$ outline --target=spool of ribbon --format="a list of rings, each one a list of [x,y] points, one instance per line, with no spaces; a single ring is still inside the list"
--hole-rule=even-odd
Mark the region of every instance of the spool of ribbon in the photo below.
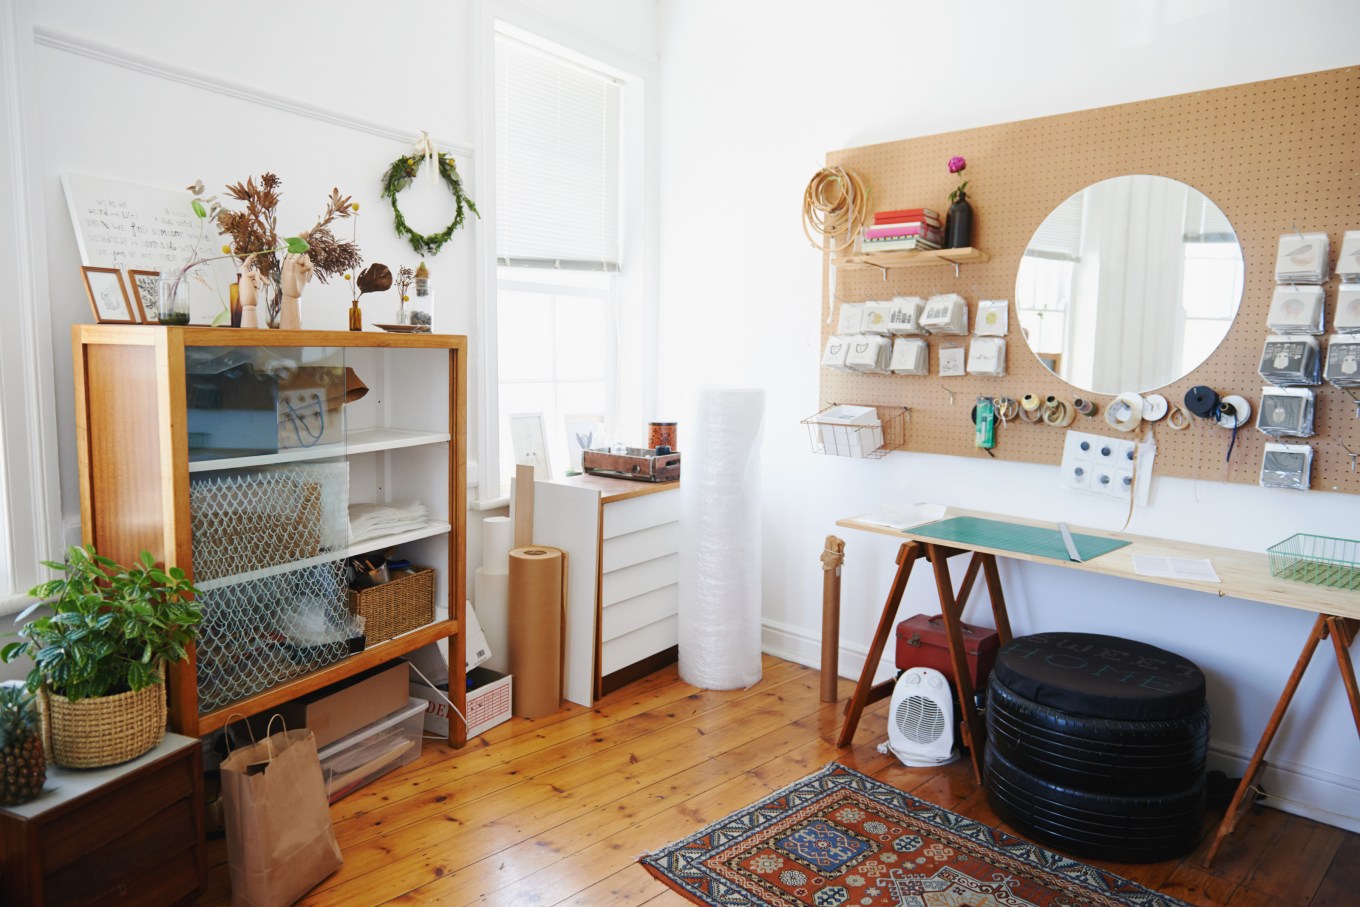
[[[422,157],[426,163],[431,185],[435,183],[438,167],[437,154],[434,143],[427,131],[421,129],[421,135],[414,143],[416,155]]]
[[[1212,419],[1216,418],[1219,401],[1219,395],[1212,388],[1205,386],[1194,386],[1186,394],[1184,400],[1185,408],[1192,414],[1198,417]]]
[[[1221,427],[1230,429],[1232,434],[1228,450],[1225,459],[1229,460],[1234,449],[1239,428],[1249,422],[1251,411],[1251,405],[1247,400],[1239,395],[1228,395],[1219,402],[1216,411],[1216,422]]]
[[[1132,393],[1124,393],[1117,396],[1106,410],[1106,422],[1112,427],[1119,431],[1128,432],[1135,430],[1142,421],[1144,402],[1140,394]]]
[[[1142,416],[1144,421],[1155,422],[1160,420],[1168,414],[1169,404],[1166,398],[1160,394],[1150,394],[1145,396]]]
[[[1020,406],[1023,411],[1030,412],[1035,412],[1039,410],[1041,401],[1040,398],[1033,394],[1025,394],[1020,401]]]
[[[1086,417],[1093,417],[1098,411],[1098,406],[1092,401],[1078,397],[1073,399],[1073,405],[1077,412]]]
[[[1068,427],[1075,418],[1075,409],[1054,396],[1048,396],[1045,400],[1043,407],[1043,421],[1048,425],[1056,427]]]

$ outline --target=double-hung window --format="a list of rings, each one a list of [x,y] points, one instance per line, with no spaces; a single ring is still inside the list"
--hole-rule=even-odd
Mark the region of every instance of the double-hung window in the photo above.
[[[529,36],[498,30],[495,39],[495,305],[498,457],[496,473],[502,488],[513,473],[515,443],[510,430],[511,415],[541,412],[550,467],[557,476],[573,464],[567,462],[566,421],[588,418],[617,430],[622,423],[638,418],[640,376],[634,376],[632,354],[641,324],[639,294],[632,292],[626,252],[630,245],[622,235],[630,185],[625,164],[629,82],[586,59],[535,41]]]

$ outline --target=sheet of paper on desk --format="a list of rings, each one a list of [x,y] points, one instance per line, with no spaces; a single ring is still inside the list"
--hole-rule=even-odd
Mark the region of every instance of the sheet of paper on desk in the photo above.
[[[858,518],[862,522],[900,530],[904,530],[942,519],[948,509],[943,505],[920,503],[909,504],[897,503],[889,503],[881,505],[873,511]]]
[[[1152,556],[1133,554],[1133,563],[1135,572],[1140,575],[1154,577],[1218,583],[1221,581],[1209,559],[1187,559]]]

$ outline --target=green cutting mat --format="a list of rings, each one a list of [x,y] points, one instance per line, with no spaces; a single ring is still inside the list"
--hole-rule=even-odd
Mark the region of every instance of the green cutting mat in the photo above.
[[[908,529],[910,535],[967,545],[983,547],[1066,561],[1070,559],[1061,534],[1058,530],[974,517],[956,517]],[[1083,560],[1088,560],[1129,545],[1129,541],[1072,533],[1076,550]]]

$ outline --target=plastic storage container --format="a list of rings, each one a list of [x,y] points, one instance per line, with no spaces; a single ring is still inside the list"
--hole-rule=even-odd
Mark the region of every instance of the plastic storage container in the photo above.
[[[395,769],[408,764],[420,757],[426,701],[408,697],[408,704],[401,709],[327,746],[318,753],[329,801],[333,803],[349,793]]]

